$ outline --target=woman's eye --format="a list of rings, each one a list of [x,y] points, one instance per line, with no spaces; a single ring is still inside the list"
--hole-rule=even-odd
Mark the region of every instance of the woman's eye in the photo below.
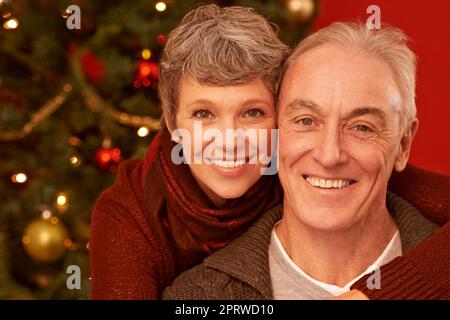
[[[194,112],[193,113],[193,117],[200,119],[208,119],[213,117],[212,113],[207,110],[198,110]]]
[[[305,126],[309,126],[313,124],[313,120],[310,118],[303,118],[301,119],[297,122]]]
[[[264,113],[262,110],[258,109],[250,109],[244,113],[244,117],[254,118],[259,117],[265,114]]]

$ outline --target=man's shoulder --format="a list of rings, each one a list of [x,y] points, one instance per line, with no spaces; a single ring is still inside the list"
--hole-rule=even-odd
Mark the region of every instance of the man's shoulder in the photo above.
[[[209,256],[199,265],[183,273],[164,291],[163,299],[192,299],[196,300],[205,299],[267,299],[271,297],[270,278],[268,260],[268,247],[273,226],[281,217],[282,211],[281,205],[264,213],[246,232],[226,246]]]
[[[165,289],[162,295],[162,299],[167,300],[208,300],[229,299],[233,299],[233,293],[228,289],[231,281],[233,281],[230,275],[213,268],[208,267],[205,263],[201,263],[201,264],[179,275],[171,285]]]
[[[387,207],[394,219],[399,230],[402,244],[402,249],[404,253],[409,251],[434,234],[438,230],[438,226],[422,214],[419,210],[406,200],[392,192],[388,190],[387,197]]]

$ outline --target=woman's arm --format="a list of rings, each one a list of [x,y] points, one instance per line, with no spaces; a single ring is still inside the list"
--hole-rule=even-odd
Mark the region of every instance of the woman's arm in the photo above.
[[[400,173],[393,173],[389,182],[389,189],[398,195],[402,197],[412,204],[424,215],[436,223],[440,225],[447,223],[450,219],[450,177],[413,166],[408,164],[404,171]]]
[[[450,214],[450,177],[428,171],[409,165],[403,173],[393,175],[390,184],[390,189],[406,199],[420,210],[427,217],[440,224],[447,222],[437,233],[401,257],[399,257],[381,268],[381,289],[368,289],[367,280],[370,275],[363,278],[353,285],[351,289],[357,289],[371,299],[450,299],[450,226],[448,222]]]
[[[424,242],[401,257],[397,258],[390,263],[381,268],[381,289],[369,289],[367,285],[367,280],[370,275],[366,276],[353,285],[351,289],[358,289],[370,299],[408,299],[412,300],[421,299],[450,299],[450,224],[447,224],[438,231],[435,235]]]
[[[151,265],[155,261],[154,256],[150,251],[144,236],[134,231],[121,221],[117,221],[114,216],[97,209],[93,211],[90,244],[91,299],[158,299],[158,288],[154,271]]]

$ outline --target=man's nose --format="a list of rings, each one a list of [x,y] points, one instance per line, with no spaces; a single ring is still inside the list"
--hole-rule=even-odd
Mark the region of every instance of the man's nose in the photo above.
[[[347,155],[343,148],[342,141],[342,137],[339,129],[337,125],[331,125],[325,127],[321,133],[319,139],[317,139],[313,154],[314,159],[318,162],[324,167],[328,168],[337,166],[342,164],[347,161]]]

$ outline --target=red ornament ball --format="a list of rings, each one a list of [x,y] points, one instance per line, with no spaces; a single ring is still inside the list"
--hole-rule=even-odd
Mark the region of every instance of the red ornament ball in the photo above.
[[[90,51],[86,51],[81,58],[81,66],[85,75],[90,82],[95,85],[99,85],[104,78],[105,74],[105,68],[102,60],[98,58]]]
[[[159,63],[151,60],[145,60],[143,59],[138,62],[137,71],[133,82],[133,86],[137,88],[144,87],[150,87],[155,88],[157,87],[159,70]]]
[[[121,160],[121,150],[118,148],[105,148],[101,147],[96,151],[95,158],[95,163],[97,167],[103,171],[111,173],[115,173]]]
[[[104,62],[99,58],[88,48],[82,55],[80,59],[80,63],[83,73],[89,82],[95,85],[99,85],[103,80],[105,76],[106,72]],[[76,52],[79,48],[79,44],[74,42],[70,42],[67,51],[67,57],[72,60]]]
[[[163,47],[165,45],[166,37],[163,35],[159,35],[156,37],[156,41],[159,46]]]

